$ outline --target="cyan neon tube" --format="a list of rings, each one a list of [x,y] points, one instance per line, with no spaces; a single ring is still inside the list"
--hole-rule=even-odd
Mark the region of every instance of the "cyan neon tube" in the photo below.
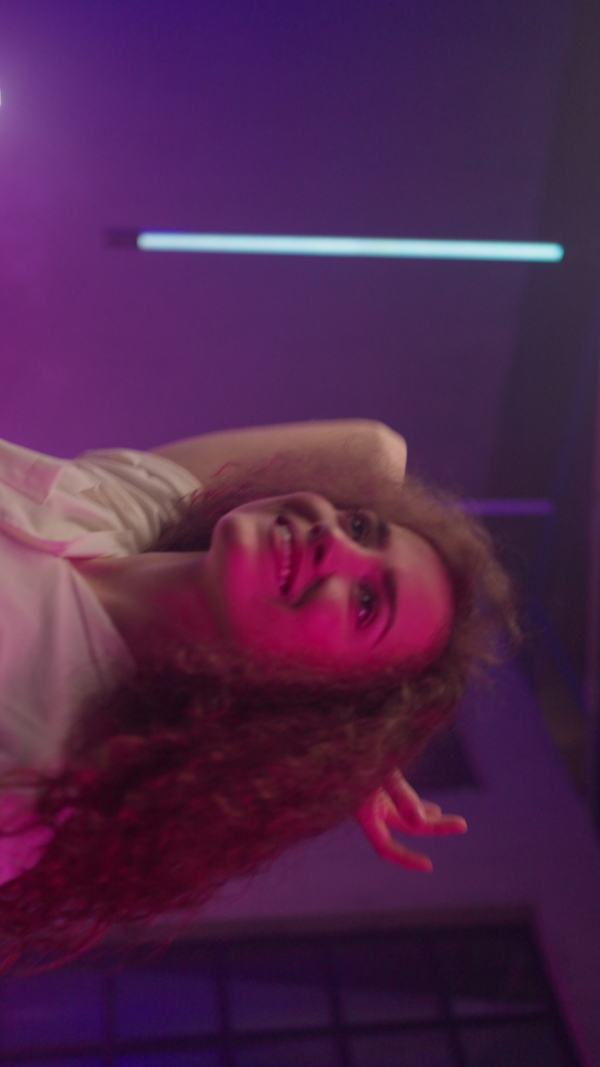
[[[465,511],[485,517],[497,516],[510,517],[547,517],[553,515],[555,510],[553,501],[542,499],[505,499],[496,498],[479,500],[471,499],[461,501],[461,506]]]
[[[548,243],[367,238],[286,236],[239,234],[203,234],[155,231],[145,231],[137,234],[137,247],[143,251],[266,254],[406,258],[451,259],[526,262],[559,262],[564,256],[564,248],[557,244]]]

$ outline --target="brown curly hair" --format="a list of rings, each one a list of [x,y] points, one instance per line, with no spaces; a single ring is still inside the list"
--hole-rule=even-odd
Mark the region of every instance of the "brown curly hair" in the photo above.
[[[464,513],[454,499],[411,478],[385,489],[357,483],[351,471],[332,473],[328,497],[338,509],[374,506],[384,519],[407,527],[429,540],[443,561],[453,587],[454,615],[450,641],[433,662],[390,667],[362,683],[313,675],[300,681],[283,669],[267,680],[242,659],[223,661],[214,652],[167,649],[162,658],[140,656],[134,674],[118,678],[109,697],[95,697],[84,706],[65,748],[66,763],[60,773],[18,772],[3,776],[3,788],[20,779],[35,787],[34,824],[54,833],[36,866],[0,887],[0,930],[4,951],[1,975],[27,950],[68,953],[67,960],[96,945],[115,924],[138,922],[147,927],[166,912],[182,911],[186,922],[229,879],[259,872],[289,846],[328,831],[352,815],[394,766],[404,769],[455,710],[475,667],[497,661],[499,631],[519,638],[511,581],[496,560],[489,535],[480,523]],[[208,549],[213,527],[220,517],[241,503],[309,488],[284,454],[261,470],[220,472],[216,484],[180,502],[171,521],[147,551],[199,551]]]

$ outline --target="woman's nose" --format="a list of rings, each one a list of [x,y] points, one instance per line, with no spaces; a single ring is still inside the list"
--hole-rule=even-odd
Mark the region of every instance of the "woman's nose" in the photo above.
[[[329,528],[324,522],[317,522],[310,527],[307,539],[309,547],[314,548],[314,562],[317,566],[322,563],[327,553],[327,543],[330,539],[331,535]]]
[[[350,542],[342,535],[336,534],[329,523],[321,521],[313,524],[308,532],[307,541],[313,555],[313,562],[315,567],[332,565],[335,569],[342,567],[346,569],[361,566],[360,553],[356,553],[356,545]]]
[[[308,543],[312,544],[323,537],[327,531],[327,525],[323,522],[317,522],[311,526],[308,532]]]

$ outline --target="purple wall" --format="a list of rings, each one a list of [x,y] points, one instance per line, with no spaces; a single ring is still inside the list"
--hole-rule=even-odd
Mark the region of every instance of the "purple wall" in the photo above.
[[[571,37],[574,0],[508,0],[502,5],[471,0],[392,3],[382,0],[168,2],[164,0],[3,0],[0,11],[0,437],[66,457],[93,446],[147,447],[206,430],[291,420],[361,416],[383,420],[407,436],[411,466],[474,496],[484,492],[488,458],[528,268],[512,265],[144,254],[104,246],[103,231],[112,227],[211,231],[528,240],[533,239],[550,134]],[[351,826],[316,844],[300,877],[292,854],[240,902],[212,917],[355,910],[368,912],[516,904],[535,907],[557,985],[591,1066],[599,1054],[597,910],[600,861],[588,815],[561,771],[519,681],[509,679],[501,716],[481,711],[470,719],[468,735],[485,787],[477,793],[439,798],[444,807],[468,815],[472,831],[464,841],[431,842],[437,873],[427,884],[381,863]]]
[[[107,248],[102,239],[106,227],[138,227],[210,231],[515,239],[532,239],[548,141],[570,39],[573,4],[564,0],[510,0],[501,7],[472,0],[395,5],[378,0],[249,4],[245,3],[89,2],[5,0],[0,10],[0,359],[3,373],[0,436],[66,457],[93,446],[150,447],[182,436],[227,427],[300,419],[363,416],[384,420],[408,438],[411,465],[472,495],[484,491],[487,460],[527,268],[517,265],[144,254]]]

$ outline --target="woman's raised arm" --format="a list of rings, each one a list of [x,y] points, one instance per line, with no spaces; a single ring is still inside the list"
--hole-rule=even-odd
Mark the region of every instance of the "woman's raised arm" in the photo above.
[[[356,474],[392,478],[396,481],[403,480],[406,463],[406,444],[403,438],[380,421],[364,419],[343,419],[276,425],[211,433],[179,440],[150,450],[179,464],[205,484],[228,464],[242,464],[251,468],[267,464],[277,453],[297,454],[300,464],[310,457],[311,463],[323,463],[330,467],[347,463],[350,449],[355,457],[360,455],[364,468]]]

